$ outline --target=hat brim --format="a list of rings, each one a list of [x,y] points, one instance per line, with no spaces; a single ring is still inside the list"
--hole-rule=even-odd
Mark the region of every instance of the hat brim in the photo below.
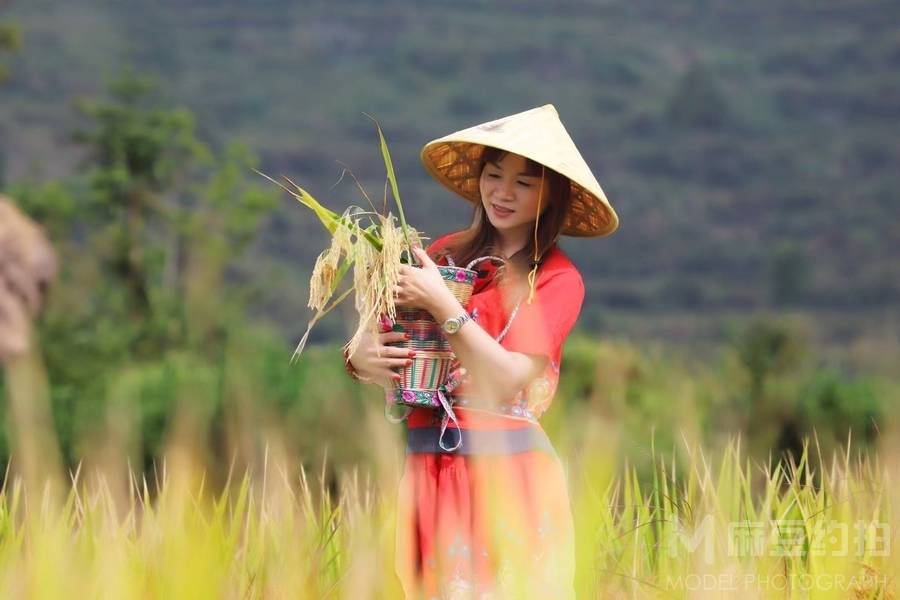
[[[472,203],[481,203],[479,182],[482,156],[487,145],[468,141],[455,141],[442,138],[426,145],[421,152],[420,157],[427,172],[444,186]],[[618,228],[618,217],[597,185],[598,193],[592,192],[568,175],[560,173],[570,181],[571,202],[561,229],[561,234],[573,237],[596,237],[610,235]],[[498,143],[490,146],[509,152],[520,153],[514,149]]]
[[[602,189],[563,125],[555,108],[551,103],[468,128],[427,143],[423,148],[420,157],[427,171],[443,185],[472,202],[480,202],[479,183],[482,157],[485,147],[492,147],[526,157],[566,177],[571,184],[571,202],[561,229],[563,235],[578,237],[592,237],[609,235],[618,228],[618,218]]]

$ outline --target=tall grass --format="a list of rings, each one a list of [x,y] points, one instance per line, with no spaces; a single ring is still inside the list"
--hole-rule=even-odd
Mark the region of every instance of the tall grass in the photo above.
[[[107,439],[89,445],[96,450],[58,481],[59,463],[45,455],[21,459],[30,446],[17,446],[0,490],[0,592],[4,597],[57,598],[397,598],[402,595],[394,571],[395,500],[402,460],[402,431],[384,420],[376,393],[342,430],[325,424],[326,413],[318,414],[319,430],[301,431],[336,455],[341,447],[364,440],[367,461],[355,469],[345,455],[337,470],[327,455],[320,463],[303,454],[312,446],[299,442],[276,411],[260,417],[264,386],[256,380],[253,350],[247,347],[222,381],[230,443],[215,447],[207,434],[215,377],[190,361],[177,368],[125,376],[116,394],[138,401],[164,382],[177,412],[156,463],[147,471],[133,464],[135,432],[121,403],[111,403]],[[830,453],[812,437],[793,460],[760,463],[749,458],[746,439],[734,436],[721,447],[704,446],[695,397],[710,393],[710,382],[661,362],[643,365],[622,346],[598,346],[591,358],[605,386],[595,387],[583,411],[555,412],[547,425],[566,470],[576,529],[576,588],[581,598],[894,598],[899,564],[892,546],[900,501],[900,443],[889,422],[881,423],[880,446],[858,451],[851,438],[839,452]],[[596,404],[626,408],[636,402],[624,381],[642,371],[640,394],[677,403],[680,420],[649,446],[637,464],[624,441],[635,432],[621,412],[596,410]],[[340,365],[330,371],[308,365],[312,376],[303,385],[301,404],[334,392]],[[47,434],[40,420],[12,423],[18,440]],[[21,474],[29,465],[52,466],[41,476]],[[341,398],[328,396],[323,411],[336,412]],[[575,404],[578,399],[564,395],[557,402]],[[261,369],[270,380],[276,372]]]
[[[342,474],[339,493],[331,492],[325,478],[291,466],[286,456],[267,447],[260,469],[230,473],[222,488],[214,491],[185,445],[175,444],[150,480],[131,472],[125,496],[117,498],[107,472],[75,470],[63,504],[54,504],[46,493],[27,494],[21,479],[10,476],[0,492],[0,587],[7,596],[40,598],[79,597],[118,598],[393,598],[401,595],[393,571],[393,499],[396,482],[386,477],[371,479],[354,472]],[[743,461],[737,439],[718,457],[707,456],[698,447],[684,447],[690,458],[685,472],[677,471],[672,462],[658,456],[653,483],[642,485],[631,467],[617,468],[616,459],[596,443],[570,464],[572,504],[577,526],[578,592],[584,598],[694,598],[698,597],[783,598],[892,598],[898,566],[890,547],[900,492],[890,475],[898,465],[882,463],[875,454],[852,461],[849,453],[826,460],[809,447],[794,465],[764,467]]]

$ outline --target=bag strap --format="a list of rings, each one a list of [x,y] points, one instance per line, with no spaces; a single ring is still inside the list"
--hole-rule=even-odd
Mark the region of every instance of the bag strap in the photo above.
[[[498,256],[490,255],[479,257],[474,259],[467,264],[466,269],[471,270],[474,265],[478,263],[488,259],[495,260],[505,263],[507,261],[503,258]]]
[[[501,342],[507,334],[519,310],[523,297],[518,300],[510,315],[509,319],[500,334],[495,338],[497,342]],[[471,270],[475,264],[488,260],[495,260],[505,264],[507,261],[503,257],[492,255],[487,255],[473,259],[467,264],[466,268]]]
[[[501,342],[505,337],[509,330],[511,326],[513,321],[517,315],[524,296],[520,297],[512,311],[509,318],[503,330],[498,335],[496,339],[497,342]]]

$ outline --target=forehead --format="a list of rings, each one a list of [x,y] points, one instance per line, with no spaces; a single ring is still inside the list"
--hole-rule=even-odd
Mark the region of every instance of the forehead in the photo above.
[[[496,166],[506,171],[512,171],[518,173],[524,173],[526,170],[526,158],[520,155],[512,153],[507,153],[499,160],[490,161],[487,163]]]

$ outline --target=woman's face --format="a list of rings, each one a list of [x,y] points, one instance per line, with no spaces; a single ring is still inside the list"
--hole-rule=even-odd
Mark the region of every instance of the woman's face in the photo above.
[[[520,233],[533,228],[538,212],[538,203],[542,177],[525,175],[526,159],[520,155],[507,153],[497,162],[486,162],[479,181],[482,202],[486,213],[492,225],[501,233]],[[541,200],[541,214],[547,209],[547,183],[544,181],[544,196]]]

